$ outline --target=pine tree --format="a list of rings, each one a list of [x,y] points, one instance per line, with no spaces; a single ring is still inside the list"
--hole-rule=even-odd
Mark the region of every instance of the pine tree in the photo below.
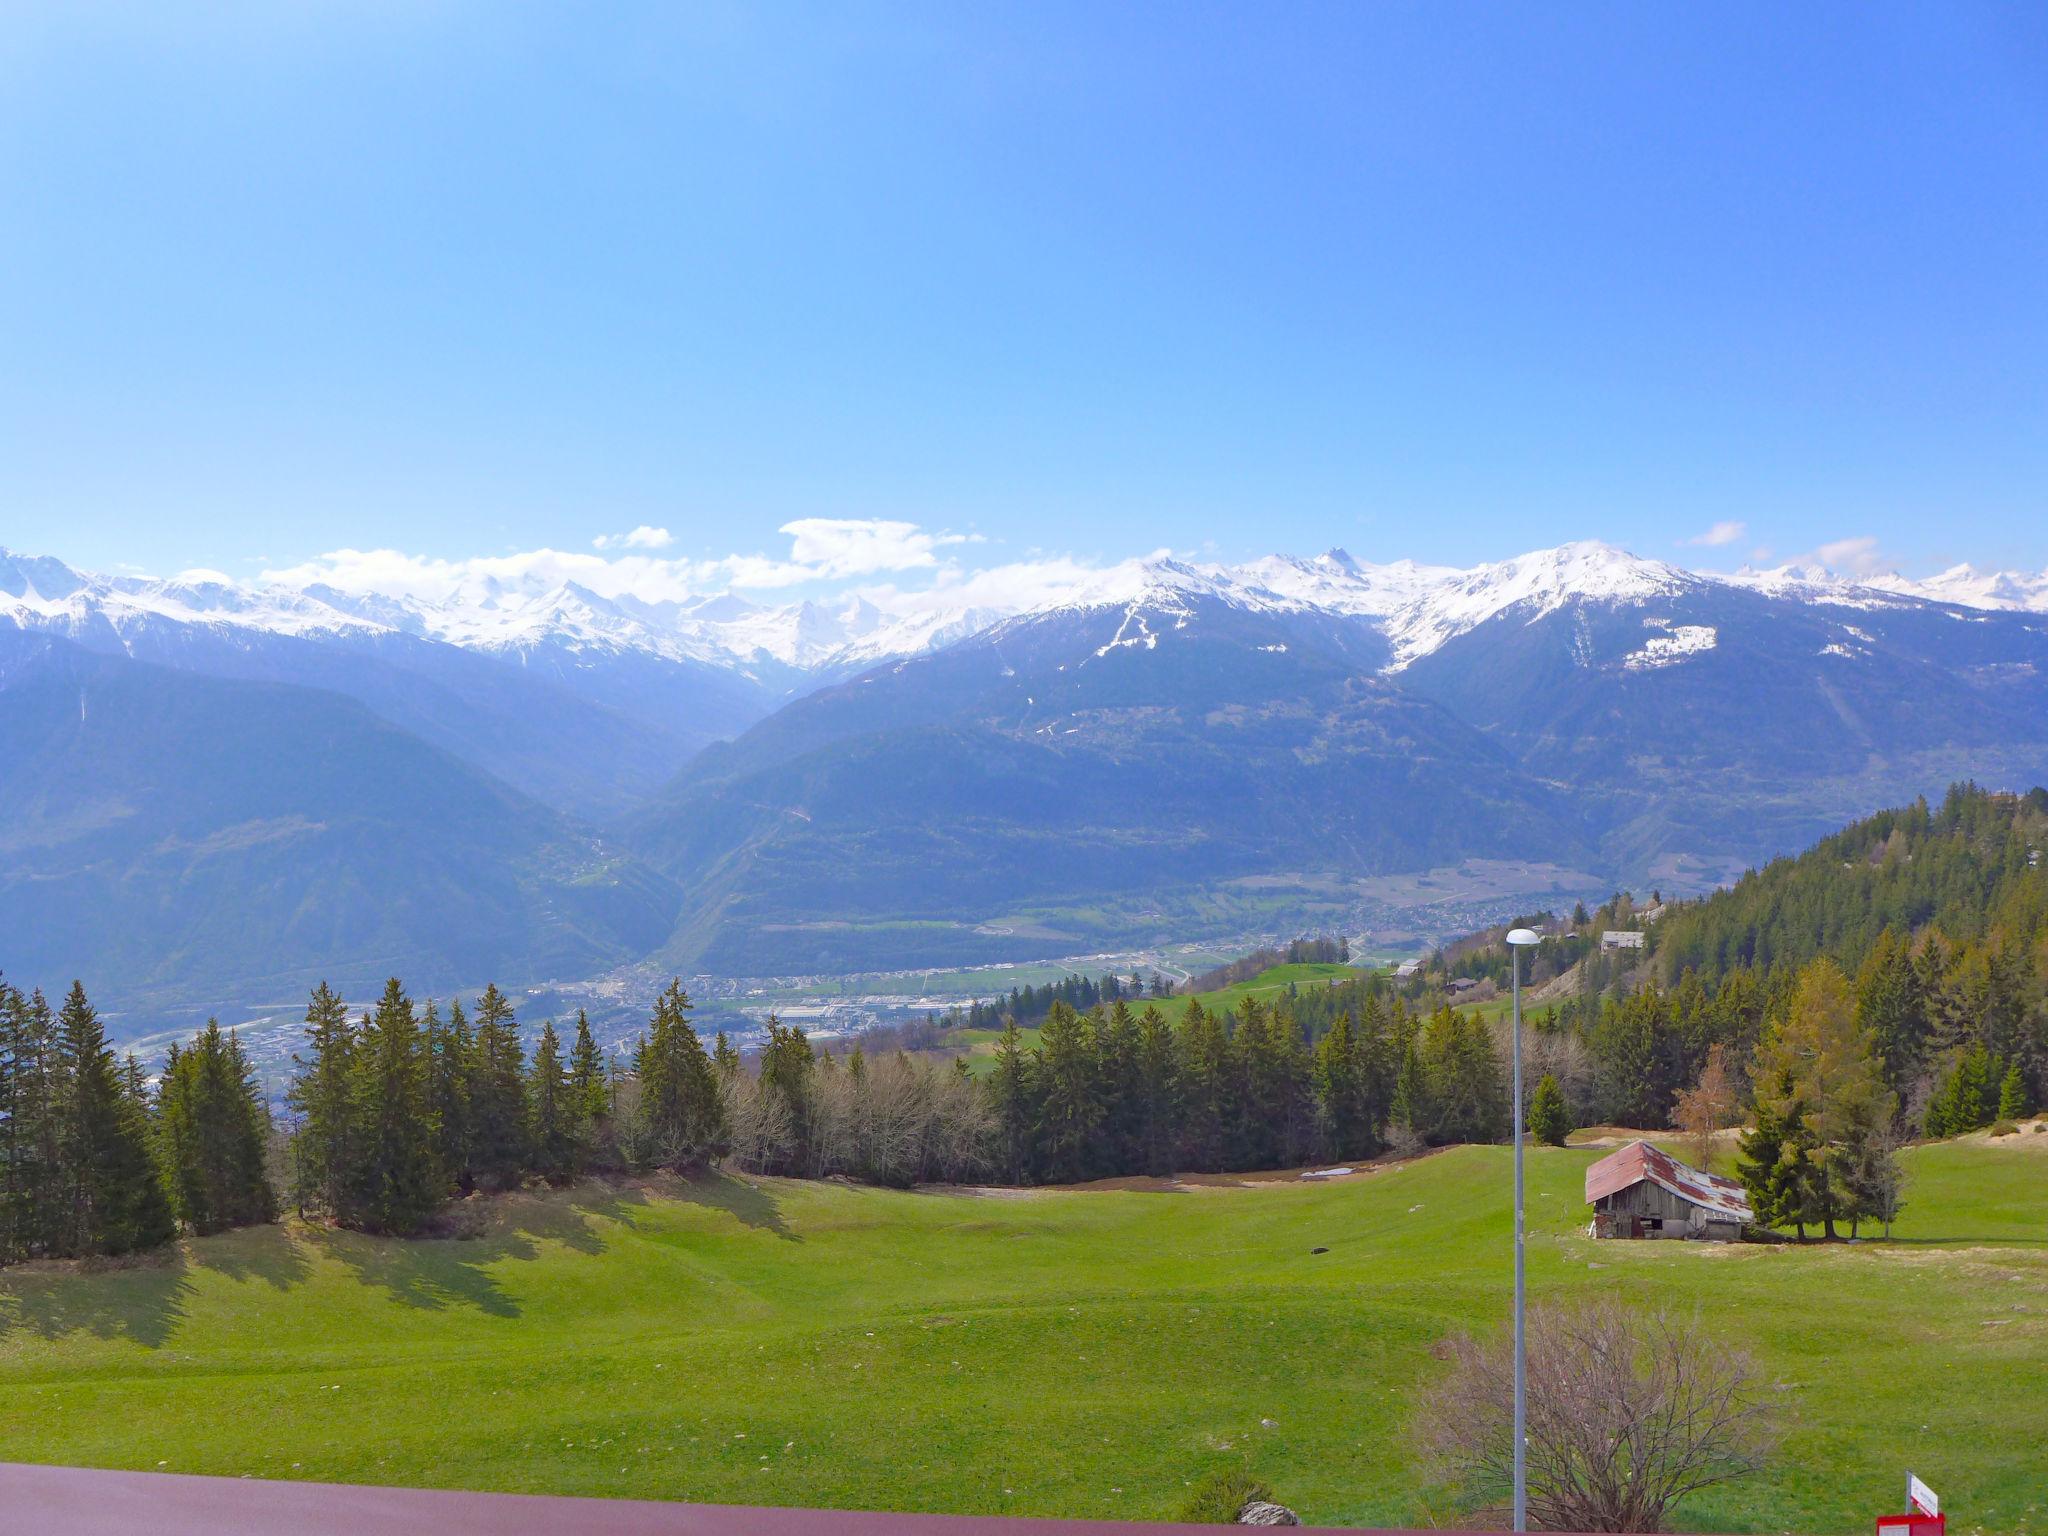
[[[711,1063],[687,1017],[692,1006],[678,979],[674,979],[656,1001],[649,1032],[636,1052],[635,1069],[639,1082],[639,1121],[637,1133],[640,1160],[650,1166],[680,1171],[716,1159],[726,1151],[726,1124],[723,1100]]]
[[[1183,1135],[1181,1165],[1203,1172],[1222,1171],[1226,1162],[1236,1105],[1234,1098],[1234,1050],[1217,1017],[1203,1009],[1198,999],[1190,998],[1179,1029],[1176,1080],[1179,1086]]]
[[[305,1016],[309,1056],[293,1058],[298,1069],[286,1100],[300,1122],[292,1144],[293,1194],[302,1215],[309,1206],[318,1206],[340,1219],[349,1206],[348,1190],[361,1139],[355,1091],[356,1036],[341,998],[323,981],[313,990]]]
[[[602,1163],[610,1156],[613,1116],[611,1079],[604,1059],[597,1046],[585,1010],[578,1009],[575,1039],[571,1050],[569,1074],[571,1089],[578,1102],[578,1119],[585,1145],[581,1155],[584,1167]]]
[[[1545,1073],[1539,1082],[1530,1100],[1528,1110],[1529,1131],[1541,1144],[1563,1147],[1573,1127],[1571,1114],[1561,1088],[1553,1074]]]
[[[996,1125],[998,1172],[1010,1182],[1026,1182],[1035,1176],[1037,1165],[1034,1134],[1039,1117],[1036,1062],[1024,1051],[1015,1015],[1006,1015],[1004,1027],[996,1049],[994,1067],[988,1078],[988,1094]]]
[[[1363,1059],[1350,1013],[1340,1013],[1332,1027],[1316,1046],[1314,1072],[1316,1102],[1324,1148],[1333,1159],[1366,1158],[1374,1149],[1374,1132],[1369,1120]]]
[[[1861,1157],[1860,1144],[1888,1126],[1896,1103],[1884,1083],[1871,1032],[1857,1024],[1855,1000],[1841,969],[1823,957],[1801,970],[1786,1008],[1759,1051],[1755,1068],[1755,1095],[1760,1115],[1767,1111],[1782,1129],[1781,1186],[1775,1193],[1781,1214],[1803,1233],[1804,1225],[1817,1224],[1833,1239],[1836,1219],[1856,1215],[1848,1187],[1848,1172]]]
[[[1041,1028],[1038,1057],[1040,1089],[1038,1143],[1048,1180],[1070,1182],[1092,1177],[1091,1159],[1103,1116],[1099,1061],[1090,1032],[1065,1000],[1055,1000]]]
[[[577,1172],[583,1145],[579,1101],[571,1085],[552,1021],[544,1022],[530,1070],[530,1083],[526,1097],[532,1115],[528,1139],[534,1169],[547,1179],[561,1179]]]
[[[470,1107],[474,1130],[475,1166],[480,1183],[500,1189],[515,1186],[530,1160],[526,1137],[531,1114],[527,1103],[524,1053],[512,1005],[492,982],[477,1001],[473,1068],[470,1077]]]
[[[428,1001],[421,1021],[428,1058],[428,1098],[437,1123],[436,1156],[443,1176],[465,1195],[476,1187],[475,1136],[472,1109],[472,1086],[475,1067],[475,1044],[463,1006],[458,998],[451,1001],[448,1021],[442,1023],[435,1003]]]
[[[1738,1175],[1745,1188],[1756,1224],[1766,1228],[1791,1225],[1798,1210],[1795,1188],[1796,1149],[1788,1147],[1787,1127],[1776,1106],[1789,1098],[1789,1086],[1783,1083],[1759,1085],[1754,1127],[1744,1133],[1739,1142]]]
[[[59,1153],[67,1199],[63,1208],[64,1251],[80,1254],[120,1254],[160,1244],[175,1236],[175,1221],[150,1153],[148,1126],[80,983],[74,983],[57,1018],[61,1090]]]
[[[345,1218],[371,1231],[406,1235],[420,1229],[438,1208],[449,1188],[438,1154],[439,1131],[429,1100],[429,1073],[425,1045],[412,1004],[398,979],[388,981],[373,1016],[363,1020],[356,1045],[352,1089],[355,1119],[360,1139],[346,1181]]]
[[[18,990],[0,983],[0,1263],[57,1252],[64,1195],[59,1150],[59,1094],[55,1020],[40,990],[25,998]]]
[[[2001,1082],[1996,1117],[2000,1121],[2015,1121],[2025,1117],[2027,1110],[2024,1079],[2019,1063],[2015,1060],[2008,1068]]]
[[[778,1103],[773,1115],[786,1127],[787,1148],[773,1159],[768,1172],[799,1174],[810,1170],[815,1152],[814,1144],[816,1107],[814,1077],[815,1054],[801,1027],[784,1025],[778,1017],[771,1015],[766,1024],[768,1038],[760,1057],[757,1077],[763,1091]]]
[[[1140,1038],[1137,1022],[1127,1002],[1120,995],[1104,1010],[1098,1009],[1089,1019],[1093,1050],[1099,1062],[1102,1113],[1090,1162],[1096,1169],[1109,1173],[1128,1173],[1139,1162],[1139,1131],[1137,1111]]]
[[[1927,1135],[1936,1138],[1954,1137],[1989,1125],[1995,1105],[1993,1097],[1994,1074],[1989,1054],[1981,1044],[1973,1044],[1953,1055],[1946,1077],[1927,1106],[1924,1125]]]
[[[1929,1030],[1911,945],[1886,926],[1864,960],[1856,982],[1858,1023],[1872,1034],[1889,1085],[1895,1093],[1904,1091],[1918,1074]]]
[[[174,1215],[195,1233],[204,1234],[275,1219],[275,1201],[266,1171],[269,1119],[248,1061],[234,1036],[224,1034],[212,1019],[186,1050],[171,1049],[159,1084],[156,1121],[159,1153],[166,1189]]]
[[[1133,1142],[1138,1169],[1155,1176],[1171,1174],[1179,1137],[1174,1035],[1171,1026],[1158,1006],[1148,1004],[1139,1016],[1134,1088],[1132,1095]]]

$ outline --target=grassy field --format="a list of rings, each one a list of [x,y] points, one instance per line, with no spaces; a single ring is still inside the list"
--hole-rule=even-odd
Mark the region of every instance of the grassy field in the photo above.
[[[0,1271],[0,1443],[7,1458],[226,1474],[706,1500],[1100,1516],[1165,1517],[1203,1470],[1246,1459],[1305,1519],[1403,1525],[1426,1518],[1403,1445],[1413,1394],[1445,1332],[1505,1318],[1509,1269],[1508,1149],[1463,1148],[1327,1184],[981,1194],[734,1179],[511,1196],[474,1239],[397,1243],[289,1225],[188,1242],[170,1259],[102,1273]],[[1894,1244],[1789,1247],[1594,1243],[1579,1235],[1585,1148],[1532,1151],[1532,1285],[1537,1298],[1602,1290],[1691,1310],[1759,1355],[1789,1422],[1784,1449],[1768,1475],[1681,1508],[1681,1529],[1847,1532],[1894,1506],[1908,1466],[1940,1491],[1957,1532],[2043,1530],[2048,1517],[2048,1134],[1915,1149],[1910,1204]]]
[[[1335,963],[1299,963],[1271,967],[1248,981],[1197,995],[1206,1011],[1230,1013],[1248,995],[1270,1002],[1285,995],[1290,987],[1306,990],[1334,982],[1364,976],[1369,968]],[[1169,999],[1172,1011],[1185,1008],[1185,998]],[[1178,1017],[1178,1012],[1170,1012],[1171,1017]]]

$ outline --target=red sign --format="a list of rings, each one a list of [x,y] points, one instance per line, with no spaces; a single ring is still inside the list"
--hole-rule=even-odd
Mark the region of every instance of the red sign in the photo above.
[[[1945,1516],[1924,1514],[1916,1510],[1903,1514],[1877,1517],[1874,1536],[1945,1536],[1946,1530]]]

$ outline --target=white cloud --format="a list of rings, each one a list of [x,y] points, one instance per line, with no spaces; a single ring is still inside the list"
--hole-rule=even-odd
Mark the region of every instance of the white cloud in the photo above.
[[[1818,563],[1841,574],[1858,575],[1876,574],[1889,568],[1891,564],[1880,551],[1877,538],[1870,536],[1857,536],[1822,544],[1808,556],[1798,557],[1798,563]]]
[[[898,520],[805,518],[786,523],[778,530],[792,538],[791,560],[812,569],[821,577],[838,578],[936,567],[938,548],[968,542],[967,535],[930,534],[916,524]]]
[[[668,529],[643,524],[624,534],[602,534],[593,540],[593,547],[600,550],[615,548],[657,550],[673,544],[673,536]]]
[[[202,567],[195,567],[180,571],[174,579],[179,582],[190,585],[204,585],[209,584],[230,586],[234,585],[234,578],[215,569]]]
[[[1690,546],[1721,547],[1735,543],[1744,538],[1747,532],[1747,524],[1740,521],[1718,521],[1704,532],[1684,541]]]
[[[894,520],[809,518],[792,521],[779,529],[792,541],[788,557],[739,553],[704,559],[673,558],[642,552],[664,548],[675,541],[667,529],[643,526],[625,534],[600,536],[595,554],[545,548],[502,555],[449,560],[411,554],[395,549],[337,549],[288,568],[264,570],[258,580],[295,587],[318,583],[351,593],[372,593],[438,603],[457,597],[481,600],[504,595],[538,595],[570,582],[608,598],[627,596],[655,604],[726,590],[773,591],[817,583],[922,570],[945,578],[953,569],[940,563],[939,549],[977,541],[973,536],[928,532],[915,523]]]

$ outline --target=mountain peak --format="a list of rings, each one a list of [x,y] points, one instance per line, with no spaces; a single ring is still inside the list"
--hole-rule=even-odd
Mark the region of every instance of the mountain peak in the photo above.
[[[1387,619],[1395,671],[1432,652],[1456,636],[1508,611],[1525,612],[1532,621],[1573,602],[1626,602],[1674,594],[1700,585],[1700,577],[1663,563],[1642,558],[1603,541],[1583,540],[1535,551],[1458,574],[1426,589]]]

